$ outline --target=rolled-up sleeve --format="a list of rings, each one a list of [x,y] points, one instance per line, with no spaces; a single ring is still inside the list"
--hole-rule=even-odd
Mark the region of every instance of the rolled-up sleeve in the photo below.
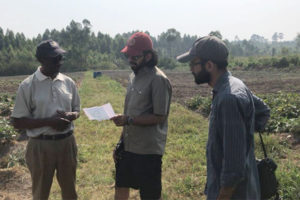
[[[219,105],[218,115],[219,121],[219,126],[222,140],[223,150],[223,155],[221,175],[221,187],[231,187],[236,185],[245,178],[246,154],[247,150],[246,131],[246,125],[243,116],[242,111],[239,106],[240,104],[236,96],[230,95],[226,95],[221,101]]]

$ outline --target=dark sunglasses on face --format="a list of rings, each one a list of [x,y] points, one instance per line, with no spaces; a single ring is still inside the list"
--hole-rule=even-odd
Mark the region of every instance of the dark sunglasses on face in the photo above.
[[[63,58],[63,56],[61,55],[59,55],[53,58],[51,58],[51,62],[54,64],[56,64],[60,62]]]
[[[189,65],[191,67],[195,67],[193,66],[203,63],[199,61],[200,62],[194,62],[196,63],[190,62]]]
[[[128,60],[130,57],[131,60],[136,61],[143,57],[144,57],[144,55],[134,56],[130,56],[125,54],[125,56]]]

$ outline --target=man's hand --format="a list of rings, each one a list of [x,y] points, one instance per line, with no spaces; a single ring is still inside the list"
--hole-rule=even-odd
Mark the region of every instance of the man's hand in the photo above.
[[[118,115],[113,117],[109,120],[112,120],[115,124],[117,126],[123,126],[127,124],[128,117],[124,115]]]
[[[61,118],[68,119],[66,120],[72,121],[78,118],[79,117],[79,113],[77,112],[66,112],[59,110],[57,110],[57,115],[55,115]]]
[[[113,153],[113,158],[115,165],[117,161],[116,151],[114,148]]]
[[[51,118],[50,127],[58,131],[62,131],[66,129],[70,125],[71,121],[67,119],[61,117],[55,116]]]
[[[232,196],[235,189],[234,187],[222,187],[220,190],[220,192],[218,196],[217,200],[230,200]]]

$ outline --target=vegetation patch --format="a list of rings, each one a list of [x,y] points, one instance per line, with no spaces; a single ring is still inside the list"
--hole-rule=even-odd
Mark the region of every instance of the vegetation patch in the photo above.
[[[300,134],[300,95],[296,93],[291,93],[279,92],[274,94],[270,94],[258,95],[259,97],[263,99],[266,104],[270,107],[271,111],[271,115],[270,119],[267,124],[265,131],[274,133],[287,132],[287,133],[291,132],[296,134]],[[191,109],[200,113],[206,117],[210,114],[211,97],[203,97],[198,95],[192,98],[186,102],[187,106]]]

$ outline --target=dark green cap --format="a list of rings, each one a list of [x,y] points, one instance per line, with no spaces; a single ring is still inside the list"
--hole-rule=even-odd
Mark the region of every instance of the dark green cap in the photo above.
[[[48,40],[43,41],[37,46],[36,53],[36,57],[40,58],[45,57],[55,57],[59,55],[62,55],[67,52],[61,48],[58,44],[58,43],[50,39]]]
[[[177,56],[177,60],[182,63],[191,61],[193,58],[198,57],[201,59],[209,60],[217,62],[220,62],[227,61],[228,57],[228,49],[224,42],[220,39],[214,36],[205,36],[196,40],[193,44],[191,49],[187,52],[181,55]]]

